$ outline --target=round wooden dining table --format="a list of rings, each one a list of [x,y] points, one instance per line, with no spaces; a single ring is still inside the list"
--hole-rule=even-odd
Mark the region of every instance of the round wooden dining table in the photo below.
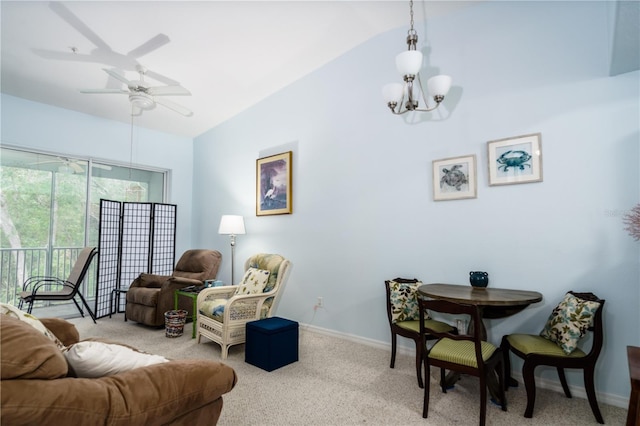
[[[483,318],[488,318],[490,319],[507,317],[519,312],[531,304],[539,302],[543,299],[542,294],[536,291],[520,290],[496,288],[489,288],[475,287],[467,285],[433,283],[421,285],[418,289],[418,294],[429,298],[446,300],[459,303],[471,304],[479,307]]]
[[[432,283],[419,286],[417,291],[420,296],[435,299],[446,300],[459,303],[476,305],[479,309],[482,318],[494,319],[508,317],[521,311],[531,304],[539,302],[544,298],[541,293],[534,291],[494,288],[484,288],[467,285]],[[497,378],[489,375],[488,386],[493,399],[498,399],[496,390],[498,385]],[[458,373],[450,372],[445,379],[447,387],[453,386],[460,377]],[[483,321],[481,324],[483,340],[487,338],[486,329]],[[510,385],[517,385],[517,383],[510,383]]]

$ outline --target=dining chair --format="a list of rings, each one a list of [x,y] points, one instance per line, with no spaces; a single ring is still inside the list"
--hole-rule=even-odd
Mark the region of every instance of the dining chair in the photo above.
[[[421,282],[416,279],[410,279],[396,278],[395,280],[385,280],[387,314],[391,332],[391,356],[390,369],[395,367],[397,343],[397,335],[414,340],[416,354],[415,361],[418,384],[420,388],[424,387],[422,376],[422,366],[423,348],[421,340],[419,320],[417,292],[416,291]],[[455,328],[449,324],[439,321],[431,319],[424,320],[433,328],[443,331],[449,331],[456,332]],[[425,337],[428,340],[436,339],[433,335],[429,335]]]
[[[506,375],[505,386],[512,382],[509,352],[513,353],[524,360],[522,374],[527,395],[527,405],[523,417],[532,418],[536,395],[535,378],[534,374],[535,368],[542,365],[556,368],[562,387],[567,398],[572,398],[565,375],[564,369],[583,369],[585,389],[591,409],[598,423],[603,424],[604,420],[597,403],[594,381],[595,366],[603,344],[603,331],[602,308],[605,302],[592,293],[581,293],[570,291],[552,312],[541,335],[514,334],[503,336],[501,346],[503,352]],[[591,349],[587,352],[576,346],[579,340],[588,331],[593,334]]]
[[[479,425],[484,426],[486,421],[487,387],[489,374],[497,373],[499,382],[498,395],[499,401],[502,411],[507,411],[507,402],[504,390],[504,369],[503,358],[501,349],[486,341],[482,340],[481,331],[481,316],[477,306],[457,303],[445,300],[435,300],[419,299],[420,327],[423,339],[421,343],[426,352],[424,358],[425,378],[423,412],[423,418],[427,418],[428,414],[430,391],[429,383],[431,366],[440,367],[440,385],[443,393],[447,392],[445,381],[445,369],[479,377],[480,406]],[[428,311],[466,317],[470,323],[469,334],[458,334],[448,331],[441,331],[431,328],[423,321]],[[428,333],[438,339],[429,349],[426,345],[427,341],[425,337]]]
[[[86,300],[80,291],[80,287],[88,271],[90,265],[93,259],[98,252],[97,247],[85,247],[80,251],[76,260],[66,280],[65,279],[49,276],[34,276],[29,278],[24,282],[22,291],[19,294],[20,301],[17,308],[21,309],[25,301],[28,305],[28,314],[32,312],[34,302],[40,300],[59,301],[72,300],[78,309],[83,318],[84,316],[83,310],[74,297],[78,296],[95,324],[96,319]]]

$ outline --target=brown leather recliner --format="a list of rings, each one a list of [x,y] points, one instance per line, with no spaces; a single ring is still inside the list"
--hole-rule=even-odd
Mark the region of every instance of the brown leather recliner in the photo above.
[[[221,260],[221,253],[215,250],[193,249],[185,252],[176,265],[171,276],[141,273],[132,283],[126,295],[126,318],[150,326],[165,326],[164,312],[174,309],[174,290],[194,285],[203,285],[203,281],[215,279]],[[188,318],[192,316],[193,306],[193,300],[180,296],[178,309],[188,310]]]

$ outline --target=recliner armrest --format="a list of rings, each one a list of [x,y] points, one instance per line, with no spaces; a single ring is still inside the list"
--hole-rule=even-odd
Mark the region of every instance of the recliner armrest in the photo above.
[[[161,287],[161,291],[168,291],[172,292],[179,289],[190,286],[202,286],[203,282],[199,280],[179,277],[171,277],[163,283]]]
[[[173,276],[167,275],[158,275],[152,274],[142,273],[131,283],[130,288],[138,287],[157,288],[161,288],[164,283]]]

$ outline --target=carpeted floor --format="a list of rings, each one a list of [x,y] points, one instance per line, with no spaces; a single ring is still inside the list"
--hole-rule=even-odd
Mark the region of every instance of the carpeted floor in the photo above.
[[[431,399],[428,419],[422,419],[423,390],[418,387],[413,356],[398,354],[395,370],[389,368],[390,351],[357,343],[305,329],[300,329],[299,361],[271,372],[267,372],[244,362],[244,345],[231,347],[226,363],[235,369],[239,379],[236,387],[224,397],[224,405],[219,425],[363,425],[478,425],[479,408],[478,379],[464,375],[452,391],[442,394],[437,384],[438,370],[431,369]],[[183,336],[167,339],[163,329],[153,329],[131,322],[124,322],[122,313],[110,318],[102,318],[94,325],[90,319],[71,319],[79,330],[81,338],[102,337],[128,344],[148,352],[175,359],[185,358],[220,359],[220,347],[203,338],[203,343],[198,345],[191,337],[191,323],[187,324]],[[597,424],[586,399],[579,398],[567,399],[561,394],[547,390],[538,390],[533,420],[522,417],[527,402],[523,385],[508,390],[508,412],[490,403],[487,408],[487,425],[565,425],[569,426]],[[599,403],[606,425],[624,425],[627,410]]]

